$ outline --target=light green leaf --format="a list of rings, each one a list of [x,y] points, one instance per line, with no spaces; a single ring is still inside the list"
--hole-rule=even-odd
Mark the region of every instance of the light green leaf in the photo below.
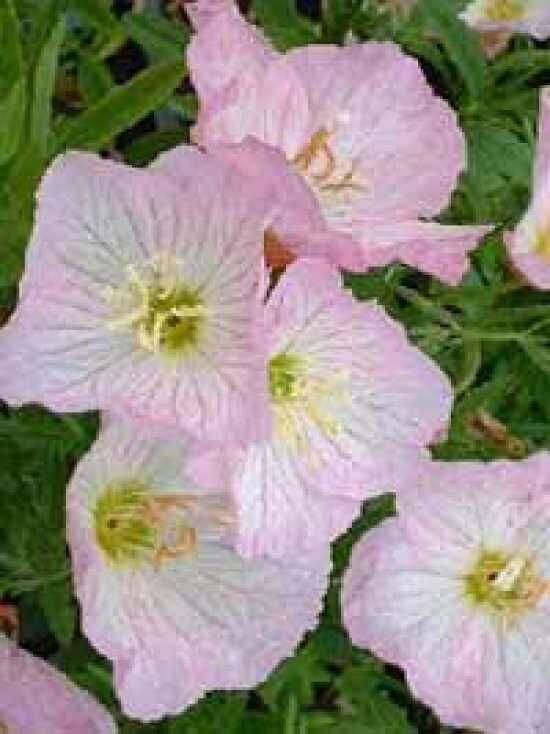
[[[14,155],[18,148],[26,116],[26,83],[19,23],[15,11],[12,0],[3,0],[0,4],[0,154],[0,165],[4,164]]]
[[[57,131],[56,153],[68,147],[97,151],[109,144],[115,136],[132,126],[144,117],[167,101],[184,77],[185,67],[182,62],[169,62],[155,65],[140,73],[125,85],[116,87],[104,98],[91,107],[74,120],[68,120],[60,125]]]

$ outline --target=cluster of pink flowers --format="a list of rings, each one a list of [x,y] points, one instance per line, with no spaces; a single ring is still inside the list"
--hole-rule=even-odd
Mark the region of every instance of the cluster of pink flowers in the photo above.
[[[550,719],[548,620],[550,457],[544,454],[520,463],[441,465],[431,460],[428,447],[445,433],[452,406],[452,387],[440,369],[407,341],[405,331],[374,303],[358,303],[343,287],[339,267],[359,272],[398,260],[455,285],[468,268],[467,255],[489,230],[483,226],[448,226],[432,221],[446,205],[466,162],[464,138],[452,109],[432,92],[417,63],[390,43],[311,47],[280,54],[239,13],[231,0],[200,0],[188,8],[196,31],[187,58],[201,105],[193,146],[179,147],[139,170],[85,153],[67,153],[54,161],[39,186],[36,220],[16,312],[0,334],[0,398],[15,406],[36,401],[55,411],[102,410],[100,437],[74,471],[67,497],[68,539],[84,632],[96,649],[113,662],[116,691],[126,714],[148,722],[182,711],[209,690],[247,688],[263,680],[317,622],[330,571],[330,542],[353,523],[365,499],[386,491],[397,492],[397,514],[358,543],[343,587],[344,620],[354,641],[406,670],[412,690],[449,723],[504,734],[545,731]],[[115,730],[106,713],[41,662],[0,639],[0,725],[18,731],[40,718],[42,731],[106,733]],[[536,286],[550,287],[548,218],[549,102],[544,95],[534,202],[508,244],[514,262]],[[45,713],[43,690],[65,702],[57,714]],[[22,667],[31,686],[13,697],[10,686]],[[269,265],[287,265],[277,279]]]

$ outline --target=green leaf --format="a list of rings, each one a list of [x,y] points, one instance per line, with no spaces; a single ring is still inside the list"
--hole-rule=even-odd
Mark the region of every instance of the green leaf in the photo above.
[[[321,683],[325,683],[330,680],[330,676],[318,657],[315,648],[309,643],[292,658],[281,664],[266,682],[260,688],[258,692],[264,702],[273,710],[277,710],[281,707],[286,708],[290,694],[295,696],[302,705],[310,705],[314,699],[314,686]]]
[[[70,0],[71,10],[80,14],[88,20],[97,30],[100,34],[102,39],[99,50],[103,56],[107,56],[114,52],[125,40],[125,33],[122,25],[109,10],[109,6],[105,0]]]
[[[26,81],[19,23],[15,11],[12,0],[3,0],[0,4],[0,154],[0,165],[4,164],[14,155],[18,148],[22,133],[26,115]]]
[[[318,42],[320,37],[319,27],[298,13],[293,0],[254,0],[253,7],[260,24],[278,49],[285,50],[294,47]]]
[[[83,49],[80,54],[79,65],[79,85],[88,106],[92,106],[97,103],[110,93],[114,86],[113,78],[106,63],[101,59]]]
[[[481,96],[485,88],[487,72],[487,64],[479,40],[458,17],[456,6],[452,3],[440,0],[424,0],[422,7],[431,29],[440,39],[448,54],[460,73],[470,94],[475,97]]]
[[[342,709],[350,713],[351,722],[354,726],[359,723],[363,726],[364,734],[412,734],[415,730],[407,719],[406,711],[391,700],[387,692],[383,688],[385,681],[390,681],[380,665],[367,657],[362,664],[348,668],[336,685],[345,704]],[[336,730],[343,734],[349,732],[362,731],[345,725]]]
[[[56,153],[68,147],[97,151],[109,144],[115,136],[132,126],[167,100],[183,79],[185,68],[183,62],[170,62],[156,65],[140,73],[125,85],[116,87],[104,98],[84,112],[76,119],[63,122],[57,130]]]
[[[184,59],[185,49],[189,39],[189,31],[181,24],[176,24],[161,16],[152,12],[135,13],[131,12],[125,14],[122,20],[124,26],[129,36],[145,50],[152,61],[175,61]]]
[[[530,145],[511,131],[501,126],[485,122],[471,122],[464,125],[469,147],[469,161],[470,165],[467,180],[473,180],[479,191],[485,194],[489,191],[494,191],[511,183],[525,185],[530,181],[533,157],[533,152]]]

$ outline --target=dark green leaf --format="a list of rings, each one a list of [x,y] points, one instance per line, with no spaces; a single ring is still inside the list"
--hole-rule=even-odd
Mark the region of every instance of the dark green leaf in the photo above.
[[[443,2],[439,0],[423,0],[423,6],[430,28],[439,38],[462,76],[466,86],[472,96],[477,97],[483,93],[486,81],[487,67],[481,45],[474,34],[470,31],[458,17],[456,5],[451,2]]]

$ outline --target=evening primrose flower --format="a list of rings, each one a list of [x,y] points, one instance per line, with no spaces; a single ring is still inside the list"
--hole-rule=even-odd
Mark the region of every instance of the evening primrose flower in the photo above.
[[[294,49],[284,54],[275,54],[244,19],[227,9],[211,15],[208,22],[199,24],[188,51],[188,63],[202,105],[194,134],[195,140],[217,154],[227,157],[260,187],[279,178],[278,207],[270,235],[295,254],[322,256],[336,264],[356,271],[400,260],[451,283],[457,283],[467,268],[467,254],[488,230],[482,227],[444,226],[428,221],[444,209],[466,163],[465,142],[452,109],[432,92],[416,62],[391,43],[368,43],[339,47],[327,45]],[[252,138],[258,142],[255,147],[233,156],[227,146]],[[244,45],[230,39],[247,31],[246,69],[238,62]],[[279,156],[262,151],[260,143],[275,149]],[[222,63],[226,69],[222,75],[216,72]],[[293,196],[287,194],[292,180]]]
[[[540,40],[550,37],[550,5],[547,0],[473,0],[461,15],[462,19],[470,26],[480,31],[507,31],[513,33],[526,33]]]
[[[399,514],[368,533],[354,549],[343,592],[344,621],[355,644],[368,648],[385,660],[404,669],[413,694],[432,707],[445,724],[495,734],[538,734],[549,729],[550,707],[548,624],[550,607],[550,523],[548,485],[550,454],[544,453],[520,463],[506,462],[433,465],[411,480],[410,491],[397,496]]]
[[[83,631],[97,649],[113,662],[115,687],[125,713],[146,722],[179,713],[210,689],[253,688],[284,658],[291,655],[304,633],[316,624],[326,586],[329,567],[328,547],[277,562],[264,560],[245,561],[232,548],[238,522],[230,498],[223,488],[205,489],[187,476],[187,462],[193,460],[179,440],[110,419],[94,446],[77,467],[68,490],[68,534],[77,596],[81,605]]]
[[[504,238],[509,255],[514,265],[532,286],[543,289],[550,289],[550,88],[545,88],[541,91],[537,154],[535,164],[532,199],[528,211],[513,233],[507,233]]]
[[[262,255],[265,210],[259,200],[243,186],[237,174],[198,151],[184,146],[178,153],[185,168],[177,183],[154,168],[138,170],[88,154],[68,153],[54,161],[39,188],[36,221],[20,291],[20,303],[9,324],[0,333],[0,397],[13,405],[37,401],[56,411],[109,409],[178,428],[202,438],[234,437],[261,433],[263,395],[267,389],[261,355],[255,346],[256,298]]]
[[[19,648],[13,641],[0,634],[0,733],[5,734],[96,734],[116,734],[117,729],[113,720],[105,709],[86,692],[76,687],[60,672],[44,661]]]
[[[304,258],[289,267],[267,301],[264,316],[273,432],[271,438],[226,455],[238,516],[238,548],[244,556],[299,554],[305,549],[325,545],[350,525],[366,497],[398,488],[428,446],[448,423],[453,394],[448,380],[428,358],[408,343],[403,328],[389,318],[380,306],[357,302],[343,288],[338,270],[322,261]]]

